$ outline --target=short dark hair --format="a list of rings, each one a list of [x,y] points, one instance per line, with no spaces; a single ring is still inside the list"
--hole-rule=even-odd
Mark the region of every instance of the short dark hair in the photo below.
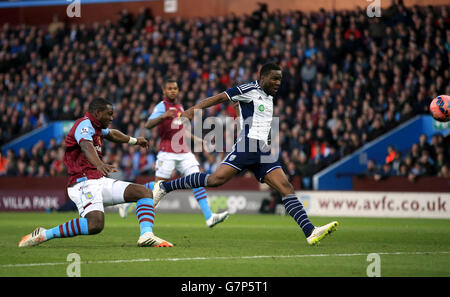
[[[171,83],[177,83],[177,80],[176,79],[168,78],[170,79],[166,79],[163,84],[163,87],[167,86],[166,85],[166,84]]]
[[[96,111],[101,111],[105,110],[108,105],[111,105],[112,107],[112,103],[105,99],[100,97],[97,97],[92,100],[89,105],[88,108],[89,113],[92,113]]]
[[[263,65],[260,71],[260,76],[268,75],[267,74],[271,72],[269,71],[276,70],[281,70],[281,67],[277,64],[273,62],[270,62]]]

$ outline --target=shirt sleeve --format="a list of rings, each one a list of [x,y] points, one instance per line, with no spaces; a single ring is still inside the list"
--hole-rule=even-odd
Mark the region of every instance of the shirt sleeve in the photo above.
[[[164,103],[162,102],[160,102],[160,103],[156,105],[152,113],[149,117],[148,120],[154,119],[159,117],[163,115],[166,112]]]
[[[107,136],[108,135],[110,131],[109,128],[104,129],[100,130],[102,131],[102,136]]]
[[[90,120],[87,119],[81,122],[80,122],[76,129],[74,134],[76,140],[79,144],[82,140],[86,140],[93,141],[92,137],[95,133],[95,129],[94,129]]]
[[[252,91],[256,89],[256,87],[249,84],[244,84],[242,85],[233,87],[225,91],[226,94],[230,100],[235,102],[240,101],[242,101],[248,103],[252,101],[253,100],[252,95]]]

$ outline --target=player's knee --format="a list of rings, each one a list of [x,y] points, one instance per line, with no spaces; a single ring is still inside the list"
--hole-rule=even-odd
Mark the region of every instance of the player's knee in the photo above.
[[[136,202],[140,199],[145,198],[151,198],[152,196],[152,191],[148,188],[143,185],[135,184],[130,184],[126,189],[124,193],[124,200],[127,202]]]
[[[96,211],[94,211],[89,213],[85,216],[88,222],[88,231],[90,235],[97,234],[101,232],[103,230],[104,226],[104,216],[102,212]]]
[[[102,220],[88,220],[88,230],[90,235],[94,234],[98,234],[99,233],[103,230],[104,226],[104,221]]]
[[[152,196],[152,191],[148,188],[142,185],[138,185],[135,192],[136,193],[135,195],[137,200],[143,198],[151,198]]]

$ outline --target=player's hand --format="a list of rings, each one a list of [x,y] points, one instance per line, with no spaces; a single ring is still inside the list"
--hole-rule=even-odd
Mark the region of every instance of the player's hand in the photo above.
[[[136,145],[138,145],[142,147],[147,149],[149,148],[149,144],[147,140],[143,137],[138,137],[137,140]]]
[[[194,110],[193,108],[189,108],[189,109],[181,113],[180,117],[185,118],[188,120],[192,120],[194,115]]]
[[[167,110],[163,115],[164,120],[165,119],[167,118],[171,118],[175,117],[176,111],[175,109],[171,109]]]
[[[117,169],[114,165],[110,165],[105,163],[100,164],[102,165],[97,166],[97,170],[99,170],[103,175],[104,176],[109,176],[110,173],[118,171],[117,170]]]

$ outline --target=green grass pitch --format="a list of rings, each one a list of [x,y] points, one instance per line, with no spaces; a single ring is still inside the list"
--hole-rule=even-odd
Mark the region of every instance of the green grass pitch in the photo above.
[[[173,214],[157,213],[154,229],[155,234],[175,244],[174,248],[140,248],[136,245],[139,229],[135,215],[131,212],[125,220],[116,213],[106,213],[105,229],[98,235],[59,239],[55,239],[35,247],[18,249],[17,245],[22,236],[33,231],[38,225],[48,229],[78,216],[75,212],[63,213],[0,213],[0,276],[65,276],[68,265],[67,256],[72,253],[77,253],[81,259],[80,272],[81,277],[104,276],[219,277],[291,277],[314,276],[367,276],[367,268],[373,262],[367,259],[370,253],[379,253],[380,276],[450,276],[450,220],[426,219],[346,218],[311,217],[311,221],[316,225],[321,225],[337,218],[340,224],[339,229],[318,246],[313,247],[308,245],[301,230],[289,216],[267,215],[231,215],[228,220],[211,229],[207,228],[201,214]]]

